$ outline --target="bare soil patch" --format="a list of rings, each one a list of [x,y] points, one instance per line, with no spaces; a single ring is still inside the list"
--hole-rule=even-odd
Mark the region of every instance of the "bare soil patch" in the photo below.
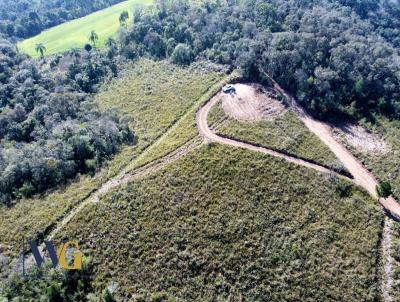
[[[285,106],[277,98],[276,93],[272,90],[268,90],[257,84],[236,84],[234,85],[236,92],[229,94],[221,93],[220,98],[224,110],[227,115],[238,120],[249,121],[272,120],[281,115],[286,111]]]
[[[364,153],[385,154],[390,151],[390,148],[383,138],[376,134],[368,132],[363,126],[346,124],[336,127],[336,131],[346,140],[346,142],[358,150]]]

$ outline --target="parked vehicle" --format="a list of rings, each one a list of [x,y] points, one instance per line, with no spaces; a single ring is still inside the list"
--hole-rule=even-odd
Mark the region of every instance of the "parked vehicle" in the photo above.
[[[235,91],[235,87],[232,85],[227,85],[222,88],[222,89],[224,93],[234,93]]]

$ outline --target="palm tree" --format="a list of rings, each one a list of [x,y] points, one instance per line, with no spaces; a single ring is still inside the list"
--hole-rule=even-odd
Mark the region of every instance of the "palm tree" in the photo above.
[[[119,20],[121,27],[126,27],[127,25],[127,20],[129,19],[129,15],[128,11],[124,10],[126,11],[123,11],[120,15]]]
[[[92,30],[90,35],[89,37],[89,41],[94,45],[92,46],[96,47],[96,41],[98,40],[98,36],[97,33],[93,30]]]
[[[40,53],[40,57],[43,59],[44,58],[44,54],[46,51],[46,47],[42,44],[44,43],[38,43],[37,45],[36,43],[35,50],[38,53]]]

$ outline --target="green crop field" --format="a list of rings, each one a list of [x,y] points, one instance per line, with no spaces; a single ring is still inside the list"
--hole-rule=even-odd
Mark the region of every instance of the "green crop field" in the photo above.
[[[47,55],[63,52],[73,48],[81,48],[87,43],[91,31],[95,30],[99,37],[96,47],[103,47],[107,39],[116,35],[120,27],[119,18],[121,11],[128,10],[130,17],[129,21],[132,21],[132,12],[136,4],[150,4],[152,0],[129,0],[81,18],[67,22],[47,30],[36,36],[25,40],[17,44],[20,50],[34,57],[38,57],[35,48],[36,44],[43,43],[46,48]]]

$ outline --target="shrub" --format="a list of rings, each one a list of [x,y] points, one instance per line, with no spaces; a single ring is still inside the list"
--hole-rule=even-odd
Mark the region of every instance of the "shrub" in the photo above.
[[[392,188],[390,182],[386,181],[379,183],[378,187],[377,185],[377,190],[378,196],[382,198],[386,198],[392,195]]]
[[[86,45],[85,43],[84,49],[89,52],[92,50],[92,46],[88,43]]]
[[[104,302],[116,302],[116,300],[113,295],[109,290],[110,289],[105,289],[103,292],[103,298]]]

